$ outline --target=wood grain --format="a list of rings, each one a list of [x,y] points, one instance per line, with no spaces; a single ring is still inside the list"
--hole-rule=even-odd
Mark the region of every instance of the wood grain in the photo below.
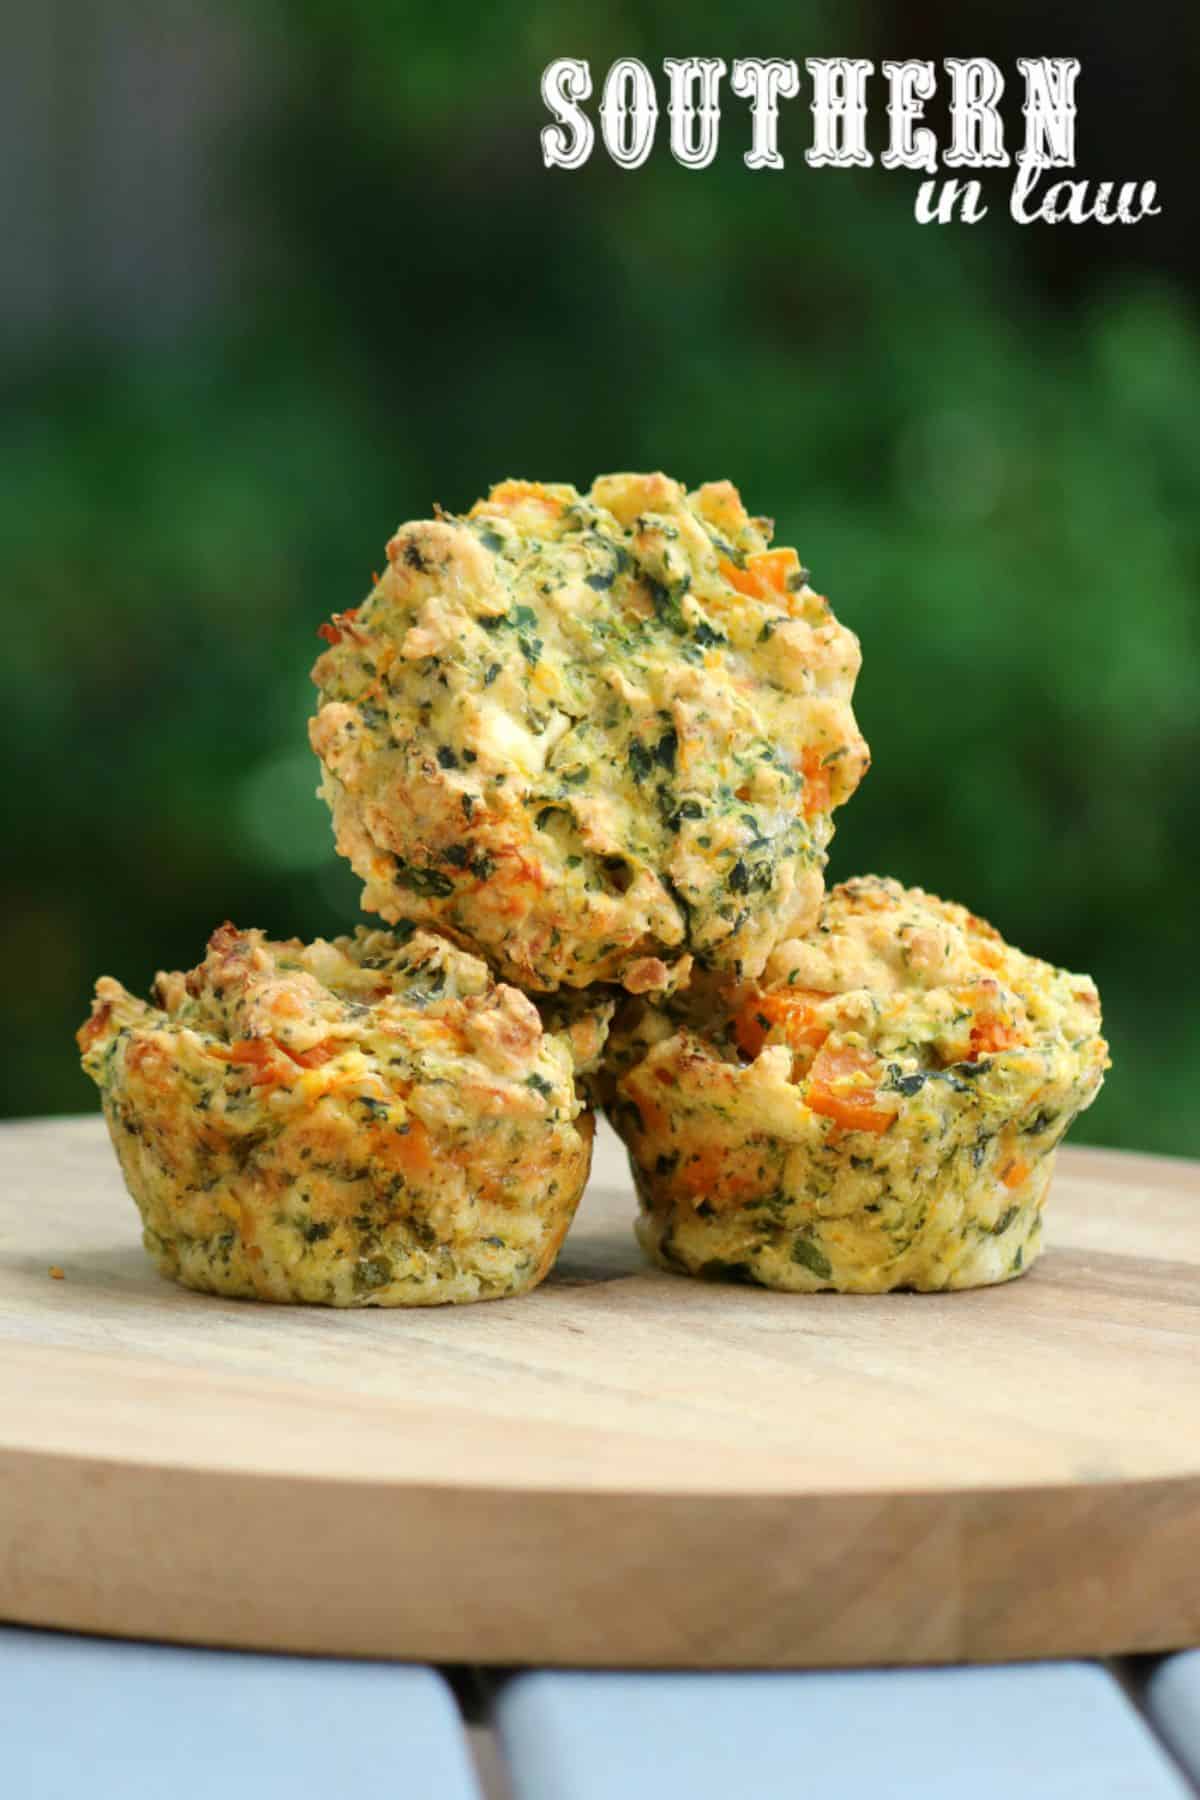
[[[454,1661],[713,1666],[931,1661],[1147,1650],[1200,1641],[1200,1170],[1193,1164],[1086,1150],[1064,1152],[1049,1208],[1049,1251],[1028,1277],[1005,1288],[945,1296],[803,1297],[692,1282],[645,1268],[631,1236],[633,1202],[619,1147],[602,1138],[593,1183],[554,1277],[525,1300],[406,1313],[282,1309],[190,1295],[161,1281],[149,1265],[99,1119],[0,1127],[0,1617],[37,1624],[205,1643]]]

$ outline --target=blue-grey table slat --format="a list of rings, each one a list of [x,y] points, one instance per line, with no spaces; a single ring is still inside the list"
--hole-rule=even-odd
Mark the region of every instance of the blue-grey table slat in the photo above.
[[[515,1800],[846,1800],[1182,1800],[1190,1787],[1114,1678],[1098,1664],[1064,1662],[987,1667],[748,1674],[539,1672],[516,1676],[498,1694],[497,1719]]]
[[[1200,1788],[1200,1648],[1167,1657],[1153,1669],[1145,1685],[1144,1701],[1151,1721]]]
[[[0,1627],[0,1795],[9,1800],[287,1800],[479,1800],[479,1790],[457,1705],[443,1677],[425,1667],[274,1656],[130,1643]]]

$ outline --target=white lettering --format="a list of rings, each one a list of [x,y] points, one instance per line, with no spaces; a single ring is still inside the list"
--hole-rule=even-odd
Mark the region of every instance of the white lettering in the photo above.
[[[997,105],[1004,91],[1004,79],[997,65],[988,58],[945,58],[944,65],[951,78],[951,113],[952,143],[942,158],[945,166],[978,168],[1007,166],[1010,158],[1004,147],[1003,124]]]
[[[670,81],[670,139],[672,155],[684,167],[696,169],[707,167],[714,159],[718,146],[720,114],[719,86],[727,68],[723,59],[691,57],[683,60],[666,58],[663,65]],[[697,79],[700,83],[700,100],[697,106],[692,97]]]
[[[884,61],[880,67],[889,84],[888,114],[890,127],[889,145],[880,158],[883,168],[923,169],[933,175],[937,167],[937,142],[933,131],[926,126],[915,128],[924,115],[924,103],[933,97],[937,85],[932,62],[914,60],[902,62]]]
[[[591,96],[592,86],[589,66],[586,61],[566,58],[551,62],[542,74],[541,91],[543,102],[559,123],[544,127],[540,133],[544,166],[574,169],[586,162],[594,146],[594,127],[576,102]]]
[[[868,59],[805,59],[813,87],[812,112],[814,124],[812,147],[805,151],[805,159],[810,168],[870,166],[874,159],[866,147],[866,82],[875,67]]]
[[[799,73],[795,61],[776,59],[739,59],[734,62],[731,75],[731,89],[738,97],[751,99],[752,108],[752,148],[744,154],[745,165],[752,170],[761,169],[782,170],[785,160],[777,149],[778,98],[795,98],[799,91]]]
[[[939,183],[932,179],[921,183],[914,208],[914,215],[918,223],[937,222],[940,226],[953,222],[956,207],[962,221],[971,225],[986,217],[987,207],[982,203],[980,183],[976,180],[962,182],[952,179]]]
[[[606,78],[601,106],[601,128],[605,146],[614,162],[626,170],[637,169],[647,160],[653,146],[658,113],[658,106],[652,77],[644,63],[634,58],[622,58],[613,62]]]
[[[1023,110],[1025,121],[1025,143],[1016,160],[1035,163],[1042,167],[1073,167],[1075,159],[1075,122],[1076,118],[1075,85],[1080,69],[1079,60],[1070,58],[1018,58],[1017,65],[1025,77],[1026,95]]]
[[[1115,207],[1112,198],[1115,185],[1112,181],[1099,183],[1093,192],[1087,181],[1057,181],[1039,195],[1034,192],[1044,169],[1032,160],[1018,159],[1018,168],[1010,198],[1010,215],[1017,224],[1087,223],[1133,225],[1161,214],[1162,208],[1157,202],[1157,184],[1153,181],[1123,183],[1117,191]]]

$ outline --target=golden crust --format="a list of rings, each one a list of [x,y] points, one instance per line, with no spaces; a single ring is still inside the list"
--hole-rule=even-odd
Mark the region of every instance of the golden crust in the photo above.
[[[148,1006],[108,977],[98,983],[91,1017],[78,1034],[85,1069],[100,1088],[113,1144],[144,1224],[144,1244],[163,1272],[191,1288],[240,1297],[357,1306],[424,1305],[498,1297],[531,1289],[547,1274],[575,1211],[590,1165],[592,1122],[574,1088],[572,1039],[544,1028],[533,1004],[516,989],[495,983],[483,963],[429,932],[401,935],[360,929],[352,939],[276,942],[226,924],[213,933],[204,962],[188,973],[159,974]],[[603,1012],[580,1034],[580,1053],[593,1055],[606,1021]]]
[[[505,481],[466,515],[405,524],[388,545],[388,568],[364,604],[323,629],[331,645],[313,669],[321,704],[310,730],[340,848],[364,882],[364,906],[388,919],[426,923],[488,956],[503,975],[535,991],[614,980],[635,992],[662,992],[687,979],[692,957],[731,973],[759,974],[774,944],[811,926],[819,909],[832,810],[852,794],[869,760],[849,705],[860,660],[858,642],[810,587],[793,551],[768,551],[771,521],[749,518],[731,483],[710,483],[690,495],[664,474],[602,476],[583,497],[570,487]]]
[[[867,876],[831,891],[816,932],[776,949],[763,984],[697,988],[665,1009],[632,1002],[612,1035],[609,1054],[612,1116],[629,1149],[642,1208],[637,1235],[649,1254],[669,1268],[803,1291],[829,1287],[848,1292],[965,1287],[1006,1280],[1027,1269],[1040,1248],[1042,1209],[1057,1146],[1073,1118],[1094,1100],[1108,1063],[1094,984],[1016,951],[967,909]]]

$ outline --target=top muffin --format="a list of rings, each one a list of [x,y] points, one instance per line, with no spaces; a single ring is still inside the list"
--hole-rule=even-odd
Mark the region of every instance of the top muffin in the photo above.
[[[537,991],[610,980],[636,992],[664,991],[687,979],[693,960],[738,979],[758,976],[775,946],[810,930],[820,909],[832,811],[853,793],[869,762],[850,704],[861,655],[855,635],[839,624],[791,549],[769,549],[771,521],[749,517],[731,483],[709,483],[690,494],[664,474],[601,476],[585,496],[570,486],[504,481],[466,515],[405,524],[388,545],[388,567],[365,602],[321,629],[331,644],[312,671],[322,704],[310,727],[340,848],[364,882],[363,904],[388,920],[429,924],[488,957],[503,977]]]

